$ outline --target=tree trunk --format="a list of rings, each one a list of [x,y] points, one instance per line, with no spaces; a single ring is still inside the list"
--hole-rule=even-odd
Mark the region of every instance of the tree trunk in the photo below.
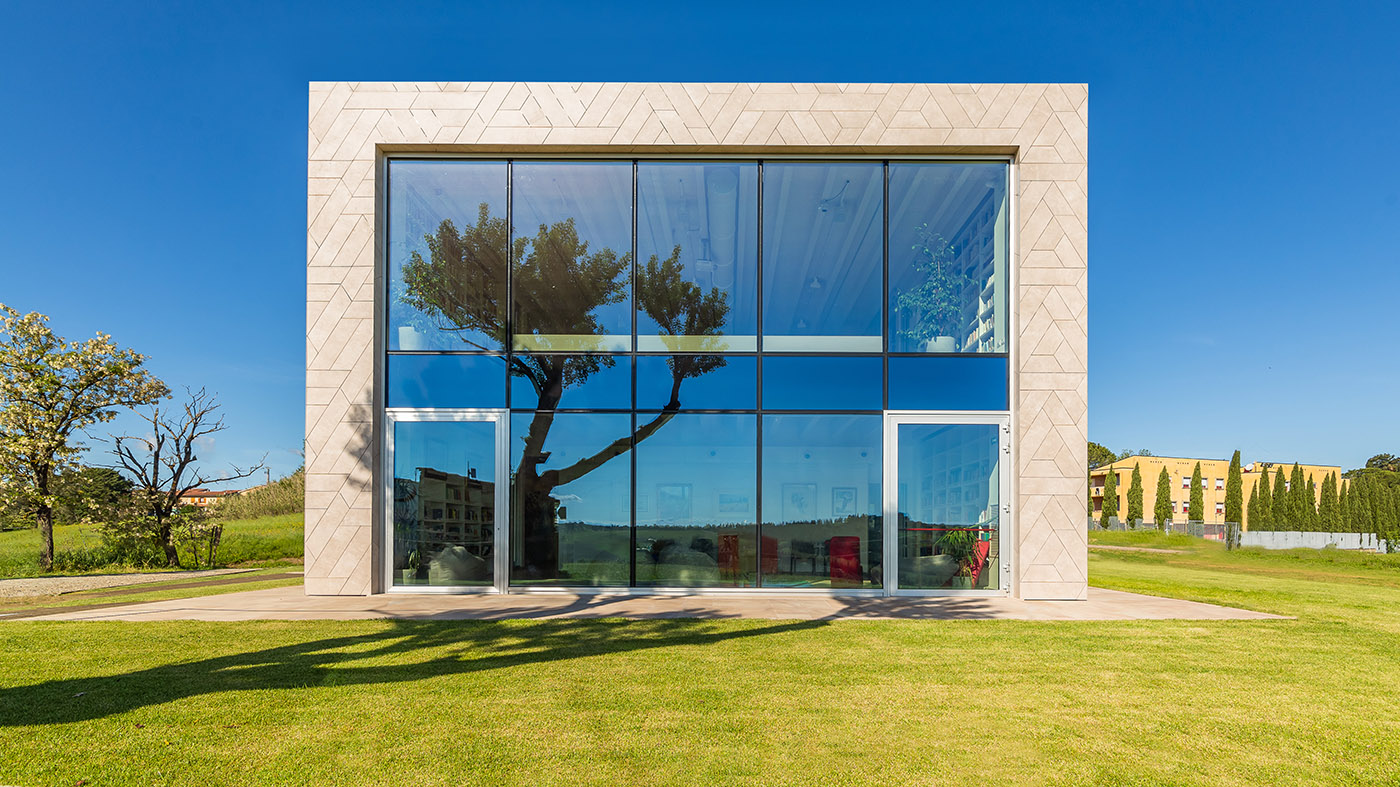
[[[54,556],[53,510],[48,504],[40,504],[37,508],[37,518],[43,542],[43,550],[41,554],[41,569],[46,572],[51,571],[53,566]]]
[[[171,527],[168,520],[159,517],[157,521],[156,537],[158,545],[163,548],[167,562],[167,567],[181,567],[178,552],[172,542],[171,535]]]

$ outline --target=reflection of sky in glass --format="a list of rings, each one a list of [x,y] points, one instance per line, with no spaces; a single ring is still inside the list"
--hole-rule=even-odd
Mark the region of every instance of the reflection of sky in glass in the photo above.
[[[405,291],[401,270],[416,251],[426,260],[431,261],[424,236],[436,233],[443,219],[451,220],[459,233],[466,227],[477,223],[480,203],[487,203],[492,217],[505,219],[507,168],[504,162],[446,161],[409,161],[395,160],[390,162],[389,189],[388,267],[389,281],[387,346],[389,350],[450,350],[501,349],[499,341],[490,340],[481,332],[442,331],[435,320],[402,302],[401,297]],[[498,303],[503,303],[506,295],[498,292]],[[503,247],[501,261],[503,269],[505,262]]]
[[[1008,360],[1003,357],[890,357],[889,362],[889,407],[898,410],[1004,410],[1008,408]]]
[[[631,356],[611,356],[612,366],[604,365],[581,382],[566,386],[559,402],[558,408],[627,409],[631,408]],[[511,375],[511,406],[515,409],[526,409],[538,407],[539,397],[531,381],[521,375]]]
[[[889,224],[890,350],[894,352],[1005,352],[1007,217],[1007,165],[1002,163],[927,163],[891,162],[889,178],[890,208]],[[917,266],[923,248],[937,249],[940,241],[946,241],[949,277],[944,281],[958,286],[949,303],[956,304],[959,314],[949,317],[944,329],[934,330],[923,312],[899,306],[900,297],[930,280]],[[939,344],[928,344],[933,337],[946,335],[949,339]],[[928,237],[921,237],[921,228],[926,224]]]
[[[881,410],[883,405],[882,359],[878,357],[812,357],[771,356],[763,358],[763,405],[765,409]]]
[[[764,302],[763,317],[765,336],[880,336],[882,272],[883,170],[879,162],[833,164],[767,163],[764,169],[763,259]],[[879,351],[879,342],[860,349]]]
[[[451,421],[447,422],[399,422],[394,424],[394,474],[396,478],[418,480],[417,468],[429,468],[467,477],[470,470],[476,470],[476,479],[487,482],[495,482],[495,423],[487,421]]]
[[[683,281],[691,282],[707,293],[714,287],[726,296],[730,311],[720,333],[727,335],[756,336],[757,246],[757,163],[642,163],[638,165],[638,262],[644,266],[653,255],[664,262],[679,245]],[[638,335],[660,334],[657,322],[638,306]],[[755,349],[753,342],[730,349]]]
[[[630,526],[630,458],[625,452],[570,483],[555,487],[551,495],[568,508],[564,522],[622,526]],[[626,414],[563,414],[554,415],[543,449],[550,457],[538,466],[541,473],[566,468],[601,451],[620,438],[626,438],[632,433],[631,416]],[[513,414],[511,418],[511,467],[518,468],[523,454],[525,437],[535,416],[531,414]]]
[[[898,426],[898,475],[899,511],[916,522],[940,525],[969,526],[990,523],[994,526],[997,518],[999,442],[997,425],[980,424],[970,425],[902,424]]]
[[[680,387],[679,400],[683,409],[754,409],[756,405],[757,379],[757,362],[754,356],[727,356],[723,366],[684,380]],[[637,405],[639,409],[662,409],[670,400],[673,382],[673,375],[666,356],[637,356]]]
[[[504,406],[506,365],[504,357],[479,355],[414,355],[389,355],[386,378],[386,406],[391,407],[446,408],[496,408]]]

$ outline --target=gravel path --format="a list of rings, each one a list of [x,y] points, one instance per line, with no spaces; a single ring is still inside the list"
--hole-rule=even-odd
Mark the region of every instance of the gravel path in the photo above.
[[[250,571],[254,569],[217,569],[212,570],[94,575],[25,578],[0,580],[0,598],[8,598],[46,596],[87,590],[213,576]]]

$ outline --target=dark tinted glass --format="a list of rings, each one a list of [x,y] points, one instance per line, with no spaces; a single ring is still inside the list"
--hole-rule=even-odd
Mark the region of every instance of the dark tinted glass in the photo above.
[[[763,405],[765,409],[855,409],[882,410],[882,360],[878,357],[768,357],[763,358]]]
[[[626,409],[631,408],[631,356],[590,355],[517,355],[512,357],[511,382],[511,405],[513,409],[547,409],[570,408]]]
[[[890,351],[898,352],[1004,352],[1007,347],[1006,275],[1009,256],[1007,165],[1002,163],[890,163],[889,266]]]
[[[763,425],[762,581],[764,586],[785,586],[853,588],[882,586],[881,494],[882,415],[765,415]]]
[[[1005,357],[890,357],[889,362],[889,408],[897,410],[1008,410],[1008,363]]]
[[[659,427],[637,445],[637,584],[641,586],[694,587],[721,586],[753,586],[756,581],[756,487],[757,417],[753,415],[684,414],[659,416]],[[639,425],[646,423],[639,414]]]
[[[764,166],[763,227],[763,344],[766,351],[880,352],[883,293],[883,169],[879,162],[831,164],[801,163],[769,163]]]
[[[632,165],[625,162],[580,162],[564,163],[518,162],[513,165],[512,199],[514,228],[513,255],[514,347],[528,351],[621,351],[631,349],[632,306],[630,288],[632,269]]]
[[[511,513],[511,583],[520,585],[627,586],[630,570],[631,459],[626,453],[601,460],[596,456],[616,440],[631,435],[631,416],[626,414],[516,414],[511,417],[512,468]]]
[[[503,350],[507,267],[506,189],[507,168],[504,162],[433,161],[391,161],[389,174],[387,342],[388,350]]]
[[[386,389],[386,407],[447,408],[497,408],[505,406],[505,383],[506,360],[500,356],[474,355],[390,355],[387,360]]]
[[[901,424],[897,428],[898,548],[898,587],[908,589],[965,588],[999,588],[999,514],[999,427],[995,425]]]
[[[658,410],[669,406],[674,395],[680,407],[687,409],[755,409],[757,392],[757,359],[752,356],[637,356],[637,408],[644,410]],[[675,380],[678,374],[682,376],[678,387]]]
[[[644,351],[702,352],[751,351],[757,350],[757,163],[640,163],[637,172],[638,207],[637,348]]]
[[[494,524],[497,516],[495,494],[496,443],[494,422],[399,422],[394,425],[392,537],[393,545],[392,581],[394,585],[491,586],[494,574]]]

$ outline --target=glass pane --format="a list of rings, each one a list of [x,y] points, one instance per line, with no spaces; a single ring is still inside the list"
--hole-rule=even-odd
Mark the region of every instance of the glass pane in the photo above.
[[[894,352],[1005,352],[1007,347],[1006,282],[1009,238],[1006,163],[891,163],[890,168],[890,300],[890,350]]]
[[[489,586],[493,583],[496,464],[495,422],[467,421],[459,422],[397,422],[393,429],[393,560],[392,581],[394,585],[467,586]]]
[[[961,588],[990,589],[999,588],[999,429],[996,425],[901,424],[897,427],[898,465],[898,587],[905,589]]]
[[[878,162],[831,164],[797,163],[765,163],[763,207],[763,346],[766,351],[881,352],[883,253],[883,168]]]
[[[515,348],[530,351],[623,351],[631,349],[632,311],[630,284],[632,269],[632,167],[630,163],[604,162],[547,163],[527,162],[513,164],[512,196],[514,233],[512,242]]]
[[[615,455],[600,454],[617,440],[631,437],[631,416],[626,414],[566,414],[538,413],[511,416],[512,454],[511,583],[521,585],[626,586],[630,580],[631,460],[625,451]]]
[[[752,356],[637,356],[637,405],[639,409],[659,410],[668,407],[674,397],[680,408],[697,409],[755,409],[757,389],[757,359]],[[680,385],[675,385],[678,372],[681,376]]]
[[[511,380],[511,405],[513,409],[547,409],[570,408],[631,409],[631,360],[629,356],[591,355],[516,355],[512,357]]]
[[[507,168],[504,162],[432,161],[391,161],[389,175],[388,273],[389,277],[387,348],[391,350],[504,350],[507,254],[506,199]]]
[[[1008,410],[1008,360],[1003,357],[890,357],[889,362],[889,408],[898,410]]]
[[[387,407],[452,408],[497,408],[505,406],[505,383],[506,360],[500,356],[474,355],[413,355],[390,355],[387,360],[386,389],[386,403]]]
[[[637,321],[639,351],[701,352],[751,351],[757,350],[757,163],[641,163],[637,172],[638,227]]]
[[[763,586],[849,588],[882,586],[881,448],[882,420],[880,415],[776,415],[763,418],[763,501],[762,506]]]
[[[882,359],[877,357],[768,357],[763,358],[763,408],[768,409],[816,409],[835,410],[852,409],[881,410],[883,406],[882,376],[883,370]]]
[[[637,444],[637,535],[636,574],[638,586],[695,587],[722,586],[753,586],[756,582],[756,489],[757,417],[752,415],[664,414],[649,422],[639,415],[639,426],[658,425],[654,432]]]

